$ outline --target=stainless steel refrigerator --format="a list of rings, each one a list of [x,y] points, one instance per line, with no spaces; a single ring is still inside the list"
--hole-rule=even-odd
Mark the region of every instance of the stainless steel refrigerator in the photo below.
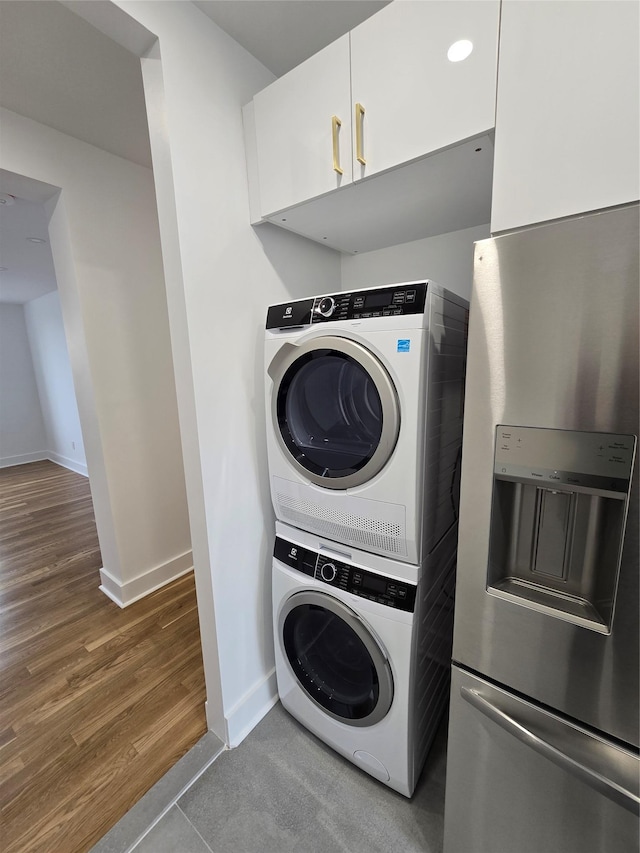
[[[444,853],[625,853],[638,850],[639,724],[638,409],[639,225],[637,204],[529,229],[477,243],[470,314],[445,818]]]

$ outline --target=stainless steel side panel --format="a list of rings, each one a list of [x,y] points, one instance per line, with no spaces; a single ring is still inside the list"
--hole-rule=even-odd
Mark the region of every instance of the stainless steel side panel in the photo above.
[[[445,805],[444,853],[631,853],[638,851],[638,810],[639,760],[635,754],[576,726],[474,676],[453,667]]]
[[[486,593],[495,427],[504,424],[637,435],[639,427],[638,390],[638,318],[639,312],[638,205],[535,228],[477,244],[470,318],[453,659],[551,707],[635,746],[639,744],[638,462],[636,457],[612,634],[602,634]]]

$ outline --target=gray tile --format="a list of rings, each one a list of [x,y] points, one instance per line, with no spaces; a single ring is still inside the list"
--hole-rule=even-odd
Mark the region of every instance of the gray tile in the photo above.
[[[306,853],[342,851],[350,853],[438,853],[442,850],[446,730],[441,728],[414,797],[409,800],[377,782],[331,750],[302,727],[277,705],[238,748],[224,753],[179,800],[180,807],[202,836],[217,853]]]
[[[140,842],[133,849],[133,853],[211,853],[211,851],[182,812],[177,806],[173,806]]]
[[[190,751],[184,755],[132,808],[92,849],[90,853],[127,853],[152,823],[177,800],[187,787],[214,759],[224,748],[222,742],[211,732],[207,732]]]

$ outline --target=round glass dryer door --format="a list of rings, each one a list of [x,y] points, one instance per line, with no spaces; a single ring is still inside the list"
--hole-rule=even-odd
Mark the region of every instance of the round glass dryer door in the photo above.
[[[393,697],[393,682],[389,663],[383,651],[363,622],[350,608],[330,596],[314,591],[304,591],[293,595],[286,603],[280,615],[279,628],[283,651],[296,678],[311,700],[331,716],[347,724],[358,726],[369,726],[379,721],[388,713]]]
[[[292,463],[311,482],[330,488],[343,489],[362,484],[378,473],[388,460],[396,444],[399,427],[399,412],[396,392],[390,377],[377,358],[363,346],[348,339],[325,336],[291,348],[281,360],[275,381],[273,412],[274,426],[282,447]]]

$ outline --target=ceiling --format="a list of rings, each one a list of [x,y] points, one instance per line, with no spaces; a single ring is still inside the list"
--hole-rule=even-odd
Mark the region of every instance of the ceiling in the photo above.
[[[70,9],[74,6],[48,0],[0,0],[0,106],[143,166],[152,167],[139,58],[109,38]],[[283,74],[388,4],[369,0],[198,0],[195,5],[278,77]],[[49,244],[29,243],[27,236],[47,236],[46,219],[42,201],[53,194],[56,188],[40,189],[14,175],[0,171],[0,192],[15,195],[15,204],[0,204],[0,265],[8,269],[0,271],[0,302],[26,302],[56,288]]]
[[[0,104],[7,109],[149,168],[151,164],[143,87],[139,58],[126,50],[61,4],[50,0],[12,0],[0,3]]]
[[[10,195],[3,193],[0,197],[0,263],[6,270],[0,271],[0,302],[9,303],[25,303],[56,289],[57,285],[54,270],[50,246],[48,240],[48,219],[42,202],[20,198],[12,199]],[[30,242],[29,237],[45,240],[41,243]]]
[[[290,70],[353,28],[383,7],[391,1],[375,2],[371,0],[194,0],[196,6],[278,77]]]

